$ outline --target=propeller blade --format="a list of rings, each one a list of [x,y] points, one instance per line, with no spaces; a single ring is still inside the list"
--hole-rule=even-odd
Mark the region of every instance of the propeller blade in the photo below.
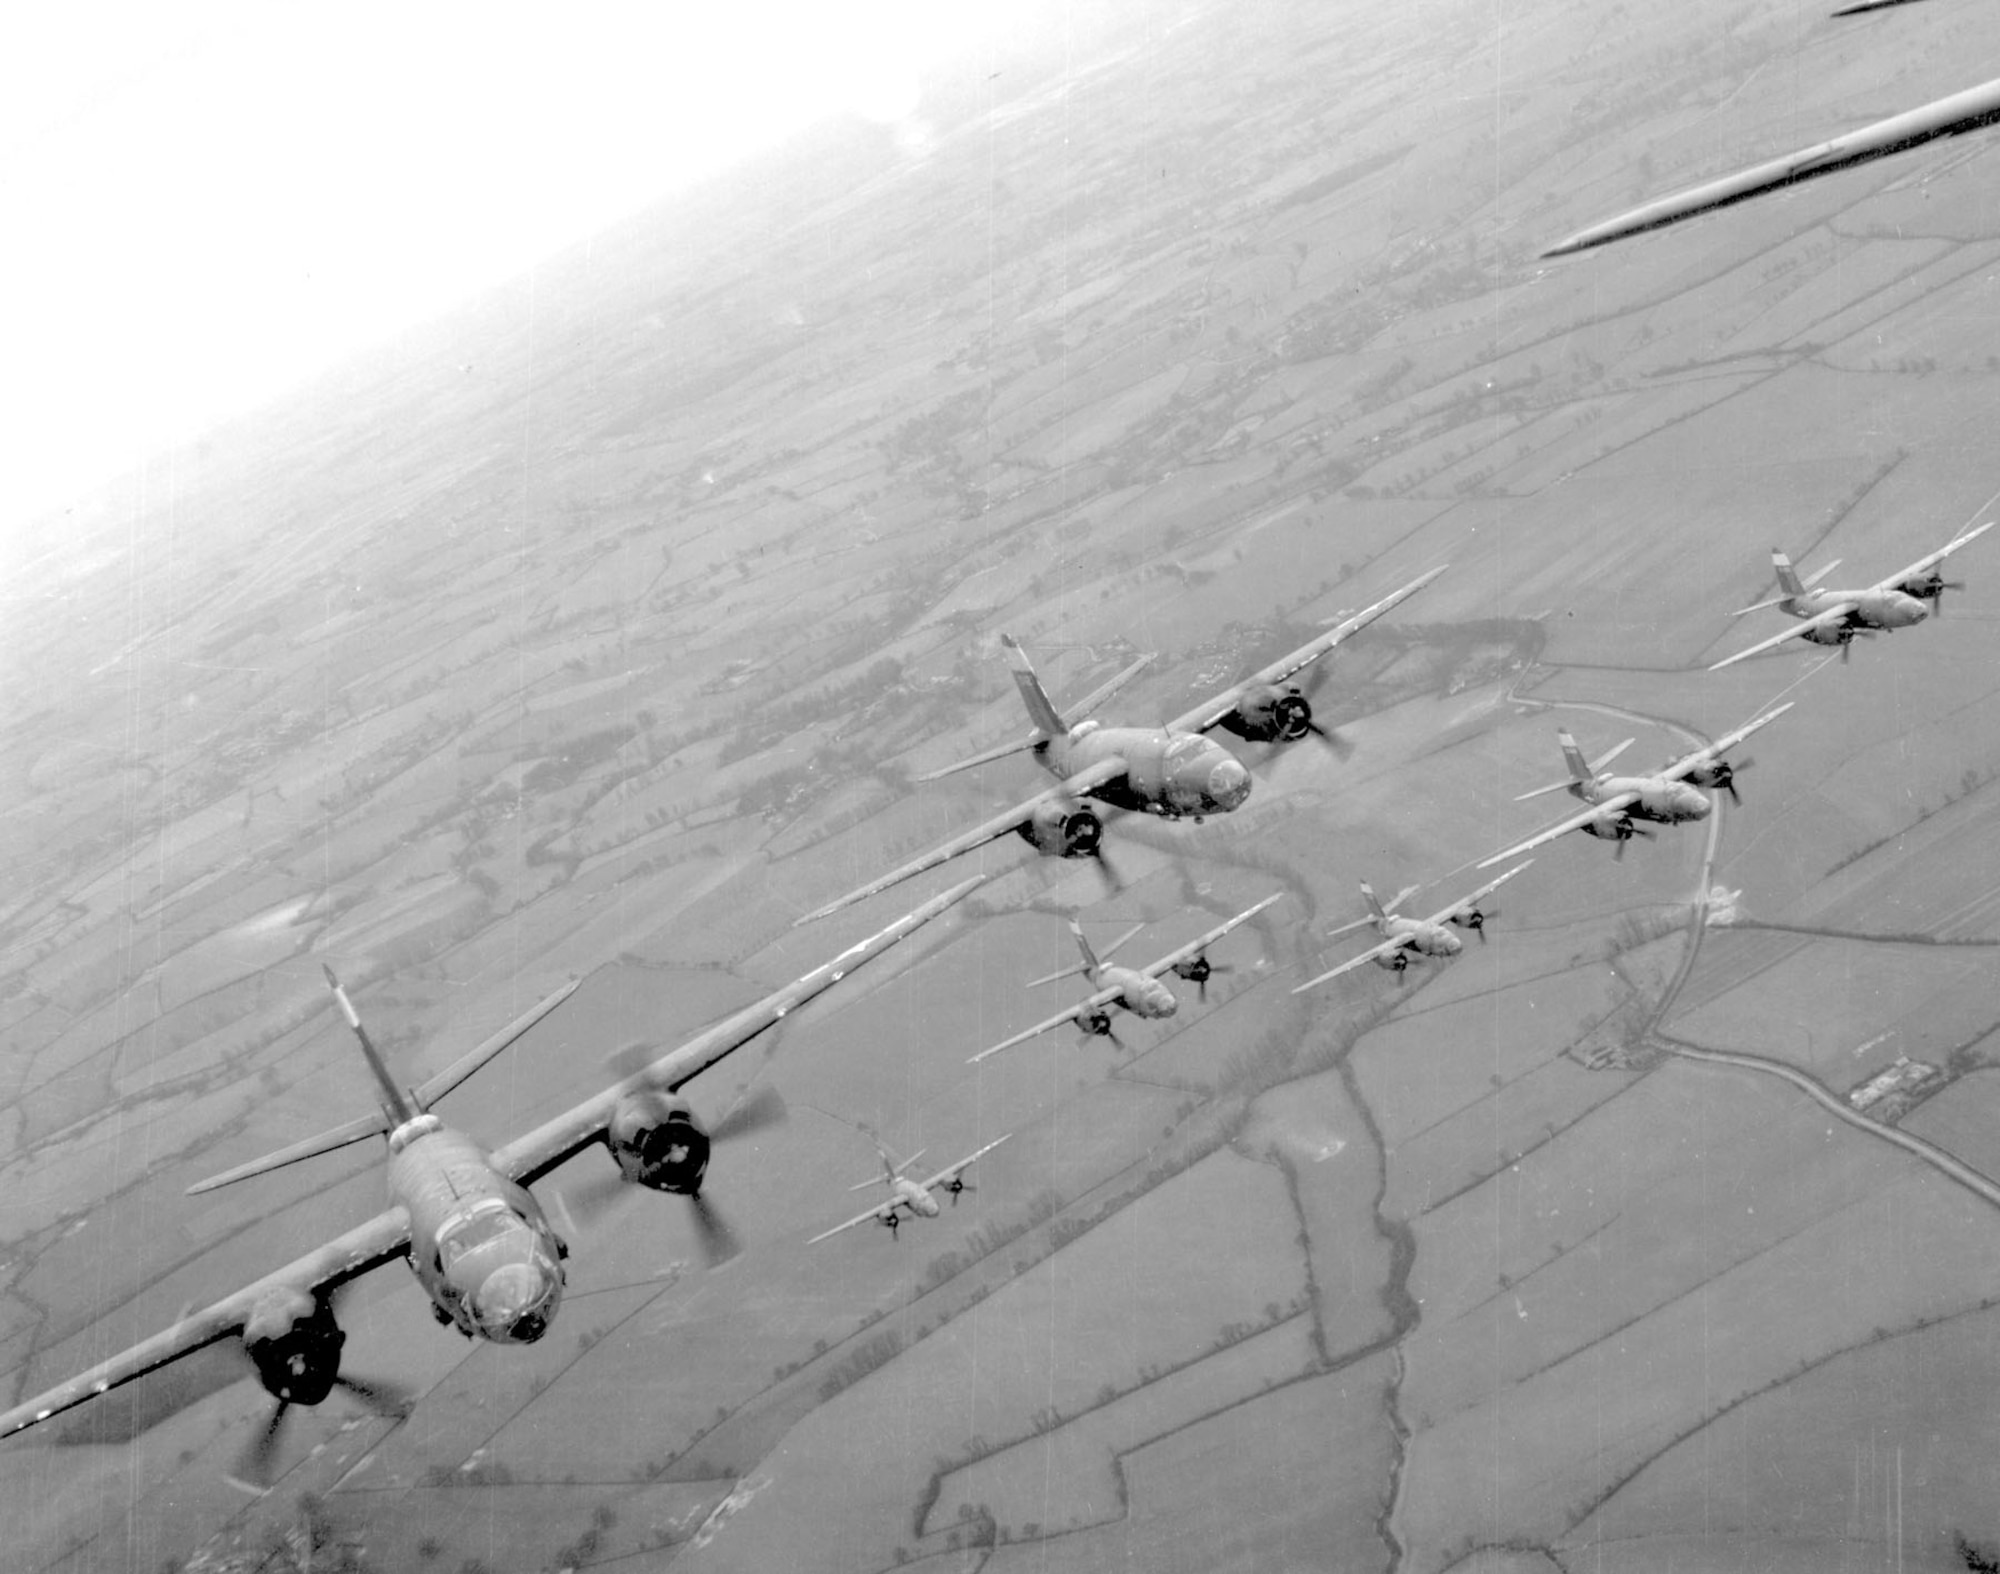
[[[689,1198],[696,1227],[708,1267],[714,1269],[738,1255],[742,1249],[734,1233],[704,1193],[696,1193]]]
[[[1105,884],[1107,896],[1114,896],[1122,893],[1125,886],[1110,861],[1106,856],[1101,841],[1089,856],[1095,863]]]
[[[629,1194],[632,1188],[620,1171],[614,1169],[608,1174],[599,1174],[561,1187],[557,1193],[564,1207],[578,1223],[588,1226],[600,1221],[613,1205]]]
[[[1127,1046],[1119,1037],[1114,1028],[1107,1027],[1103,1036],[1120,1052],[1124,1052]]]
[[[1201,1004],[1206,1004],[1206,993],[1208,974],[1204,974],[1197,980],[1198,998]]]
[[[1732,805],[1740,808],[1742,801],[1734,780],[1733,776],[1724,783],[1724,789],[1731,799]]]
[[[750,1134],[788,1119],[788,1111],[783,1097],[774,1086],[765,1083],[725,1111],[708,1132],[712,1140],[727,1140]]]
[[[625,1044],[605,1056],[605,1066],[619,1081],[640,1073],[661,1055],[662,1051],[658,1044],[642,1041]]]
[[[970,1182],[962,1180],[947,1189],[952,1200],[951,1204],[955,1209],[961,1194],[974,1192],[979,1189]]]
[[[230,1468],[226,1479],[259,1496],[269,1491],[274,1477],[274,1465],[285,1420],[291,1408],[288,1401],[278,1400],[264,1426],[253,1435]]]
[[[1308,721],[1307,731],[1321,740],[1333,753],[1337,759],[1343,762],[1350,758],[1354,751],[1355,745],[1336,731],[1322,726],[1317,721]]]
[[[383,1380],[359,1378],[340,1375],[334,1379],[336,1385],[352,1394],[379,1418],[399,1422],[408,1419],[415,1409],[415,1395],[402,1385]]]

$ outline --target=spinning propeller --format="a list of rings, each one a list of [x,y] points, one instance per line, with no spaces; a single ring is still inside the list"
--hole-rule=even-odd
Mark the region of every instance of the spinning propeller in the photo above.
[[[737,1099],[705,1132],[710,1144],[750,1135],[786,1119],[788,1114],[783,1096],[767,1083]],[[717,1268],[741,1252],[740,1240],[701,1186],[694,1191],[673,1193],[686,1197],[707,1268]],[[634,1188],[622,1170],[584,1180],[560,1192],[563,1205],[580,1221],[592,1224]],[[631,1076],[658,1055],[657,1047],[642,1044],[626,1046],[607,1059],[621,1076]]]

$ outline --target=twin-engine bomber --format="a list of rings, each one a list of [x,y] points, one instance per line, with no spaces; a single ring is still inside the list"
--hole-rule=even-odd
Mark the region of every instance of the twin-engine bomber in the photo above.
[[[1705,819],[1713,808],[1704,789],[1724,789],[1736,800],[1735,773],[1750,763],[1747,759],[1731,764],[1724,755],[1793,706],[1789,701],[1650,775],[1616,777],[1604,769],[1636,741],[1628,738],[1591,762],[1586,760],[1572,735],[1565,728],[1557,734],[1571,777],[1518,795],[1516,802],[1565,789],[1588,807],[1531,837],[1481,861],[1476,867],[1486,868],[1528,852],[1573,831],[1614,842],[1618,859],[1623,857],[1625,843],[1634,836],[1653,836],[1643,823],[1672,824]]]
[[[1080,973],[1094,986],[1092,994],[1071,1007],[968,1058],[971,1065],[1074,1020],[1089,1035],[1103,1035],[1119,1046],[1109,1011],[1116,1006],[1142,1018],[1161,1019],[1174,1015],[1179,1004],[1162,978],[1169,973],[1196,984],[1204,1000],[1207,981],[1214,973],[1229,970],[1208,961],[1206,948],[1281,899],[1282,893],[1273,894],[1140,969],[1110,965],[1109,958],[1145,925],[1134,925],[1099,953],[1090,946],[1074,918],[1069,925],[1082,957],[1081,964],[1030,982],[1029,988]]]
[[[1487,921],[1499,913],[1496,907],[1482,905],[1485,899],[1534,861],[1530,859],[1518,864],[1485,885],[1429,917],[1421,919],[1396,915],[1396,909],[1421,887],[1406,887],[1386,904],[1379,902],[1370,884],[1361,881],[1360,889],[1370,911],[1368,916],[1330,931],[1329,939],[1371,924],[1383,938],[1380,942],[1343,963],[1295,987],[1291,993],[1299,994],[1371,962],[1401,975],[1413,958],[1426,957],[1443,961],[1459,955],[1464,945],[1453,929],[1470,929],[1485,943]]]
[[[1815,589],[1842,560],[1834,559],[1801,581],[1788,555],[1774,548],[1771,555],[1780,595],[1741,609],[1734,615],[1741,616],[1775,606],[1802,622],[1713,664],[1709,670],[1718,670],[1798,638],[1820,645],[1838,645],[1843,662],[1848,659],[1853,639],[1911,626],[1926,619],[1933,607],[1942,616],[1944,591],[1964,589],[1963,583],[1946,581],[1938,570],[1944,560],[1992,527],[1987,520],[1895,574],[1860,590]]]
[[[1330,737],[1313,719],[1309,691],[1289,680],[1445,572],[1442,564],[1206,702],[1156,728],[1108,727],[1088,718],[1067,722],[1050,701],[1018,641],[1001,636],[1034,732],[917,779],[927,781],[1028,751],[1059,783],[932,851],[799,918],[800,925],[824,916],[1013,832],[1022,836],[1043,856],[1100,858],[1104,818],[1086,799],[1116,810],[1197,821],[1238,808],[1248,797],[1252,782],[1246,766],[1205,734],[1218,727],[1246,740],[1288,744],[1312,734]],[[1141,657],[1082,701],[1073,714],[1081,719],[1124,687],[1151,659]]]
[[[408,1260],[438,1321],[470,1337],[500,1344],[529,1344],[545,1335],[561,1303],[567,1249],[527,1186],[590,1146],[605,1145],[627,1180],[652,1189],[692,1196],[700,1192],[709,1156],[709,1137],[678,1089],[954,904],[983,881],[977,876],[955,886],[819,967],[518,1139],[488,1153],[471,1137],[444,1125],[430,1108],[556,1008],[579,986],[569,983],[423,1084],[410,1090],[395,1082],[340,984],[327,970],[339,1010],[358,1040],[383,1097],[381,1110],[190,1187],[206,1191],[377,1136],[388,1137],[390,1206],[365,1223],[85,1372],[0,1414],[0,1436],[18,1432],[212,1344],[236,1337],[278,1408],[238,1474],[257,1487],[288,1407],[322,1402],[336,1385],[361,1388],[340,1378],[341,1331],[333,1299],[345,1284],[399,1257]]]

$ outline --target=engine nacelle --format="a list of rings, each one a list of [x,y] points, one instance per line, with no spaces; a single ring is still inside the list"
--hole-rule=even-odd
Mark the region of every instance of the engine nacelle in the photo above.
[[[1584,823],[1580,828],[1586,835],[1615,842],[1621,842],[1631,839],[1637,834],[1629,816],[1621,810],[1608,813],[1600,813]]]
[[[1112,1021],[1109,1013],[1102,1010],[1095,1010],[1078,1017],[1078,1025],[1087,1034],[1095,1036],[1109,1036],[1112,1032]]]
[[[1851,643],[1856,636],[1857,630],[1845,622],[1828,625],[1823,625],[1804,631],[1803,637],[1812,643],[1825,646],[1845,646]]]
[[[289,1404],[316,1405],[326,1398],[338,1377],[341,1352],[345,1339],[327,1302],[296,1290],[274,1289],[258,1299],[241,1336],[263,1386],[274,1398]]]
[[[689,1196],[699,1191],[709,1157],[710,1140],[685,1101],[653,1089],[630,1093],[620,1100],[607,1127],[606,1141],[626,1180],[657,1190]]]
[[[1073,858],[1095,856],[1101,839],[1102,822],[1094,811],[1086,806],[1049,803],[1041,806],[1018,828],[1019,834],[1043,855]]]
[[[1683,779],[1693,786],[1706,789],[1729,789],[1733,783],[1736,772],[1726,760],[1714,760],[1688,770]]]
[[[1310,729],[1312,718],[1311,705],[1297,685],[1267,685],[1247,691],[1235,708],[1220,719],[1218,725],[1237,737],[1256,742],[1292,742],[1304,737]]]

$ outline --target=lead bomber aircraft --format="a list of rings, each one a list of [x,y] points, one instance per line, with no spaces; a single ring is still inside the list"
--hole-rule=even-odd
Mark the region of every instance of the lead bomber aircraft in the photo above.
[[[1735,617],[1775,606],[1802,622],[1713,664],[1709,670],[1719,670],[1799,637],[1819,645],[1839,645],[1843,662],[1848,658],[1854,638],[1921,623],[1934,606],[1941,617],[1944,590],[1964,588],[1963,584],[1944,580],[1937,566],[1993,526],[1990,520],[1964,533],[1890,577],[1859,590],[1819,590],[1814,587],[1842,561],[1837,558],[1801,581],[1788,555],[1773,548],[1772,559],[1781,595],[1739,610]]]
[[[214,1343],[237,1338],[277,1408],[249,1458],[267,1464],[288,1407],[321,1403],[336,1385],[368,1390],[339,1376],[344,1335],[335,1317],[335,1294],[364,1273],[403,1257],[421,1284],[437,1320],[469,1337],[505,1345],[530,1344],[545,1335],[561,1301],[567,1249],[527,1187],[588,1147],[604,1145],[628,1182],[697,1199],[708,1162],[711,1138],[677,1090],[954,904],[983,881],[977,876],[955,886],[824,964],[516,1140],[488,1152],[473,1137],[445,1126],[430,1108],[556,1008],[579,986],[572,981],[414,1090],[396,1083],[331,969],[327,973],[340,1013],[354,1032],[383,1097],[381,1110],[191,1186],[197,1194],[382,1134],[387,1137],[389,1206],[376,1216],[118,1355],[0,1414],[0,1437],[16,1433]]]
[[[1734,783],[1735,772],[1749,765],[1748,759],[1732,765],[1723,755],[1789,709],[1795,702],[1788,701],[1650,775],[1616,777],[1604,769],[1636,740],[1628,738],[1593,761],[1587,761],[1567,728],[1557,734],[1571,778],[1518,795],[1517,802],[1564,789],[1587,805],[1582,811],[1535,835],[1481,861],[1475,867],[1486,868],[1532,850],[1574,830],[1615,843],[1615,857],[1622,858],[1626,841],[1635,836],[1653,836],[1640,822],[1671,824],[1706,819],[1713,809],[1704,788],[1722,789],[1740,802]]]
[[[1107,727],[1090,718],[1067,722],[1050,701],[1019,642],[1002,635],[1014,678],[1035,730],[1027,739],[1001,745],[916,779],[928,781],[1027,751],[1058,783],[889,873],[799,918],[798,925],[813,921],[1013,832],[1025,838],[1043,856],[1099,858],[1104,818],[1084,800],[1095,800],[1113,809],[1202,822],[1208,815],[1232,812],[1247,799],[1251,786],[1249,771],[1206,733],[1217,727],[1249,741],[1287,743],[1325,731],[1313,722],[1309,695],[1291,678],[1434,580],[1448,566],[1440,564],[1320,636],[1161,727]],[[1152,658],[1141,657],[1086,698],[1072,714],[1080,719],[1121,689]]]

